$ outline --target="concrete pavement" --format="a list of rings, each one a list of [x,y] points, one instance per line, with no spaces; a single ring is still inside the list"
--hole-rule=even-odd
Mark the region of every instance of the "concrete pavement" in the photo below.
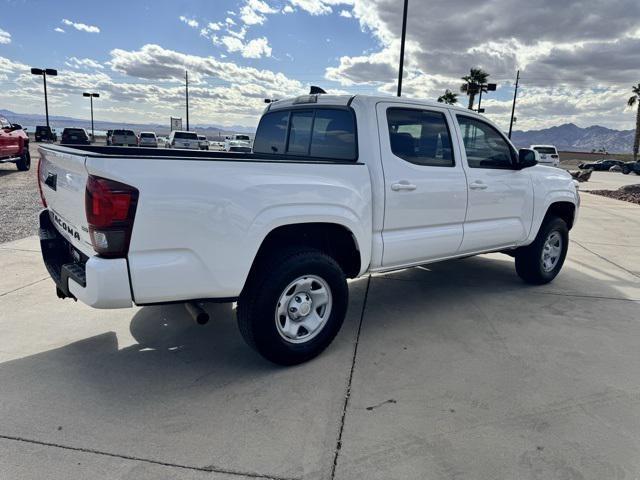
[[[179,305],[103,312],[58,299],[40,261],[37,241],[32,237],[0,246],[0,478],[23,479],[145,478],[226,479],[272,478],[281,479],[591,479],[640,477],[640,258],[640,206],[583,193],[583,206],[564,270],[554,283],[540,287],[524,286],[516,276],[511,258],[496,254],[416,268],[352,282],[349,315],[336,341],[321,357],[305,365],[286,369],[269,365],[245,346],[236,328],[231,305],[209,305],[215,320],[205,327],[195,327]]]

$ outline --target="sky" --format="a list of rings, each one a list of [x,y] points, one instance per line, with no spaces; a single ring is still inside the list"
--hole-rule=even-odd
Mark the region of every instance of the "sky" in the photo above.
[[[81,118],[89,116],[89,101],[81,95],[85,90],[100,93],[94,104],[96,120],[168,124],[171,116],[184,117],[184,70],[190,71],[190,120],[192,124],[255,127],[264,108],[264,98],[281,98],[308,93],[309,85],[317,85],[332,93],[394,95],[396,91],[402,17],[402,0],[190,0],[174,1],[112,0],[108,3],[66,0],[0,0],[0,108],[22,113],[44,113],[42,78],[30,75],[30,67],[56,68],[59,76],[48,78],[49,114]],[[635,113],[625,106],[633,85],[640,81],[640,0],[409,0],[403,96],[434,100],[447,89],[459,92],[462,77],[473,67],[484,68],[499,88],[483,97],[486,115],[504,128],[508,126],[516,70],[521,70],[516,129],[538,129],[570,122],[584,127],[596,124],[619,129],[635,128]],[[458,101],[466,107],[467,99],[461,94]]]

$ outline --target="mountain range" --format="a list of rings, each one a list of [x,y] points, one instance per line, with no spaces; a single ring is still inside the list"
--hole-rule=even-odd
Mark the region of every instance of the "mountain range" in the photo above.
[[[519,131],[514,131],[512,137],[514,144],[519,147],[527,147],[534,144],[545,144],[554,145],[561,151],[589,152],[603,149],[611,153],[628,153],[632,151],[634,135],[634,130],[615,130],[600,126],[593,126],[582,128],[572,123],[561,125],[539,130]],[[130,129],[137,132],[144,131],[154,131],[160,135],[167,135],[170,130],[169,124],[149,124],[94,121],[95,130],[104,131],[109,129],[120,128]],[[190,125],[191,129],[210,138],[220,137],[232,133],[246,133],[253,134],[255,129],[243,126],[236,126],[226,127],[218,125]],[[10,122],[32,127],[45,124],[44,116],[36,114],[24,114],[0,109],[0,115],[6,117]],[[50,124],[57,129],[68,127],[77,127],[90,128],[89,120],[63,116],[50,116]]]
[[[587,152],[604,150],[611,153],[631,153],[634,137],[634,130],[625,130],[621,131],[599,126],[593,126],[582,128],[570,123],[539,130],[521,131],[514,131],[512,137],[513,143],[519,147],[527,147],[534,144],[540,144],[555,145],[558,150],[565,151]]]

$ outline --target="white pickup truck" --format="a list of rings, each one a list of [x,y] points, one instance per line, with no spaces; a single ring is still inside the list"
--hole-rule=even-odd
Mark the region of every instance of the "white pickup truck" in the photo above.
[[[62,298],[71,297],[97,308],[116,308],[184,301],[193,313],[202,301],[237,302],[238,325],[246,341],[267,359],[282,364],[294,364],[310,359],[327,347],[341,327],[348,303],[347,278],[488,252],[506,252],[515,257],[516,272],[527,283],[542,284],[551,281],[562,267],[568,248],[568,233],[576,221],[580,199],[572,178],[564,170],[536,165],[533,150],[517,150],[496,126],[472,111],[431,102],[386,97],[311,95],[271,103],[259,122],[252,153],[128,149],[93,146],[74,148],[42,145],[38,176],[45,208],[39,217],[43,258]]]

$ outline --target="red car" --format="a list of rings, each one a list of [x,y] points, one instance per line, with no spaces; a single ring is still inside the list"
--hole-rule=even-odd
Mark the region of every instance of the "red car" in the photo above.
[[[29,138],[20,125],[9,123],[4,117],[0,116],[0,163],[4,163],[11,162],[16,164],[18,170],[25,171],[30,170]]]

